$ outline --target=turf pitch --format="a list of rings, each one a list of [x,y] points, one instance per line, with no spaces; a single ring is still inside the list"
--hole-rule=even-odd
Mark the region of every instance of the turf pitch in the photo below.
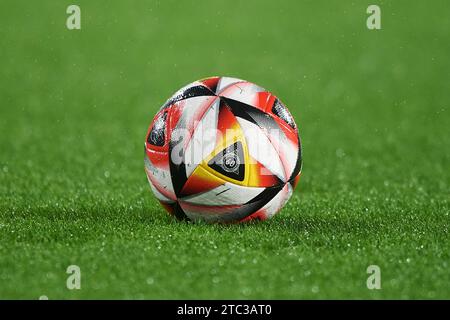
[[[366,27],[368,1],[226,1],[158,1],[144,2],[76,1],[81,8],[82,30],[70,31],[65,28],[67,1],[1,1],[0,5],[0,298],[38,298],[43,295],[51,299],[107,298],[294,298],[450,298],[449,177],[450,26],[448,1],[377,1],[382,11],[382,30],[370,31]],[[143,145],[147,127],[160,105],[178,88],[197,79],[215,75],[230,75],[252,81],[276,93],[289,108],[299,125],[304,155],[303,174],[294,196],[278,216],[264,223],[224,226],[180,223],[167,216],[149,190],[143,167]],[[66,289],[66,268],[73,263],[81,268],[81,290]],[[367,290],[367,266],[378,265],[381,269],[382,290]]]

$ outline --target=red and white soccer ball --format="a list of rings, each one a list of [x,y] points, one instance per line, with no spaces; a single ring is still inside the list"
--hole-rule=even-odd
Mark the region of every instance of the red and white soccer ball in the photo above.
[[[282,208],[290,197],[299,179],[302,165],[301,148],[297,125],[285,105],[273,94],[254,84],[243,80],[227,77],[213,77],[194,82],[176,92],[161,108],[150,125],[145,142],[145,169],[152,191],[160,202],[168,211],[179,219],[202,220],[209,222],[237,222],[270,218]]]

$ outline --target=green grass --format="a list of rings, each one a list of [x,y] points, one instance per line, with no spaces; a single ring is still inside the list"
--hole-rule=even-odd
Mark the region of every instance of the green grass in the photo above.
[[[427,298],[450,298],[449,183],[450,146],[449,129],[450,23],[448,1],[376,1],[382,9],[382,30],[370,31],[365,27],[366,7],[374,1],[221,1],[140,1],[136,2],[80,1],[83,27],[79,32],[65,29],[66,8],[72,1],[1,1],[0,11],[0,298],[37,298],[44,294],[51,299],[106,298]],[[289,107],[299,125],[304,149],[303,177],[291,201],[273,220],[258,224],[226,226],[180,223],[167,216],[150,192],[143,169],[143,144],[146,130],[158,107],[178,88],[194,80],[213,75],[232,75],[258,83],[276,93]],[[81,267],[81,290],[67,290],[65,269],[72,263]],[[367,290],[367,267],[375,263],[381,267],[382,290]]]

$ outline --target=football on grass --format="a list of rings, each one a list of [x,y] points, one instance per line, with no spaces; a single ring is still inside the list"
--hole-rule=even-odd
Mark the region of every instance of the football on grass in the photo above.
[[[302,165],[301,146],[297,126],[291,114],[279,98],[263,88],[247,81],[228,77],[212,77],[191,83],[178,91],[162,106],[154,118],[148,130],[145,142],[145,169],[150,186],[155,196],[168,212],[180,219],[199,220],[210,222],[240,222],[255,219],[263,220],[271,217],[281,209],[290,197],[299,179]]]

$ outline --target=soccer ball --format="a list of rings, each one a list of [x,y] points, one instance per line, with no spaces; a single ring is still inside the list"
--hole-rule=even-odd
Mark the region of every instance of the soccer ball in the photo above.
[[[150,186],[155,196],[168,212],[180,219],[199,220],[210,222],[240,222],[255,219],[263,220],[271,217],[281,209],[290,197],[299,179],[302,165],[301,146],[296,123],[286,107],[276,96],[255,84],[239,79],[227,77],[212,77],[191,83],[178,91],[163,105],[153,120],[148,130],[145,143],[145,169]]]

